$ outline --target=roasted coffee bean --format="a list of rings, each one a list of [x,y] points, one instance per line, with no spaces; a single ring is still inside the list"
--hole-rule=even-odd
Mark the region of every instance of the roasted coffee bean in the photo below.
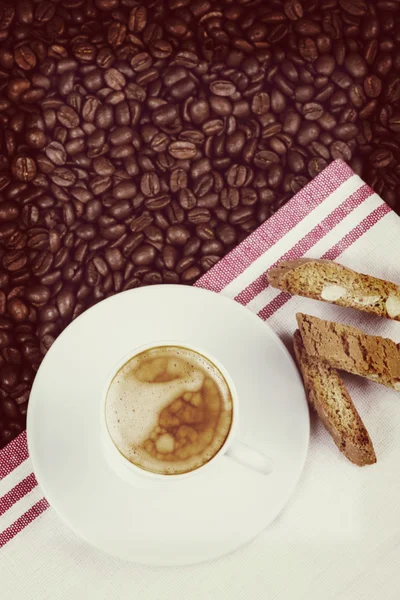
[[[267,139],[275,136],[281,132],[282,130],[282,125],[279,123],[274,122],[267,125],[265,126],[262,131],[262,137],[263,139]]]
[[[188,211],[195,208],[197,203],[197,200],[195,195],[191,190],[187,188],[184,188],[179,190],[179,203],[183,209],[188,210]]]
[[[67,128],[67,129],[71,129],[78,126],[79,122],[79,117],[76,111],[71,107],[62,105],[57,112],[57,118],[63,126]]]
[[[229,220],[232,225],[239,225],[244,223],[253,216],[253,208],[244,206],[245,207],[239,207],[233,210],[231,213]]]
[[[232,103],[228,98],[219,96],[211,95],[209,100],[210,106],[214,113],[218,114],[217,115],[225,117],[231,115],[233,111],[233,107]]]
[[[25,138],[28,145],[29,146],[34,149],[39,149],[43,148],[46,144],[46,136],[44,132],[37,128],[30,128],[26,133]]]
[[[301,126],[297,135],[297,141],[301,146],[305,147],[318,138],[320,131],[320,127],[314,122],[309,122]]]
[[[256,167],[262,170],[268,169],[272,164],[279,162],[279,155],[274,152],[266,150],[262,150],[257,152],[254,158],[254,163]]]
[[[33,260],[31,264],[32,273],[37,277],[41,277],[47,274],[51,268],[53,263],[53,255],[49,252],[42,252],[37,255]],[[64,258],[64,263],[67,258],[68,252],[67,248],[63,248],[56,255],[59,259]],[[62,265],[60,263],[56,264],[57,261],[54,261],[55,268]]]
[[[242,165],[238,164],[233,164],[229,169],[227,173],[227,177],[226,178],[229,185],[233,187],[242,187],[246,183],[249,173],[246,167]]]
[[[194,143],[190,142],[181,141],[177,141],[170,144],[168,148],[168,152],[173,158],[180,159],[191,159],[195,156],[197,151]]]
[[[104,75],[105,82],[107,83],[108,87],[116,91],[121,90],[125,87],[126,83],[126,79],[124,75],[118,69],[111,67],[113,68],[106,69]]]
[[[139,233],[145,229],[150,225],[151,225],[154,219],[150,214],[151,213],[143,213],[143,214],[139,216],[132,220],[130,224],[130,228],[133,233]]]
[[[41,337],[40,342],[40,350],[43,355],[44,356],[50,348],[53,343],[54,343],[55,339],[55,337],[51,335],[47,334],[46,334]]]
[[[64,187],[69,187],[74,184],[76,180],[76,176],[74,172],[70,169],[61,167],[56,167],[50,175],[52,181],[59,186]]]
[[[148,271],[150,272],[144,274],[143,277],[143,285],[157,285],[162,283],[163,279],[162,275],[158,272],[154,271]]]
[[[298,0],[286,0],[284,3],[284,11],[287,17],[293,21],[303,18],[303,8],[301,2]]]
[[[112,107],[108,105],[104,105],[96,108],[94,120],[95,124],[98,128],[102,130],[106,130],[110,128],[113,124],[114,120],[114,115]]]
[[[224,123],[222,119],[208,119],[202,126],[202,130],[206,136],[216,136],[222,133],[223,133],[224,127]]]
[[[283,170],[282,166],[277,164],[272,164],[268,172],[268,182],[269,186],[273,189],[277,188],[280,184],[283,178]],[[253,205],[248,203],[243,202],[243,204],[249,205]]]
[[[198,266],[194,265],[188,268],[182,273],[181,277],[182,283],[186,284],[190,284],[197,280],[201,275],[202,273],[201,269]]]
[[[358,132],[358,128],[356,125],[349,123],[341,124],[334,127],[332,131],[333,135],[340,140],[347,141],[351,140],[356,136]]]
[[[7,304],[7,308],[10,315],[13,320],[17,322],[22,322],[26,320],[29,314],[29,310],[26,304],[19,298],[12,298]]]
[[[210,211],[206,208],[201,207],[197,207],[192,209],[188,211],[187,216],[188,221],[193,224],[196,225],[208,223],[211,217]]]
[[[217,96],[230,97],[234,94],[236,90],[236,86],[230,81],[226,80],[216,80],[210,84],[210,89],[213,94]]]
[[[19,205],[15,202],[11,201],[3,201],[0,205],[0,222],[13,221],[18,218],[20,213],[20,209]]]
[[[129,144],[133,138],[133,133],[130,127],[124,126],[126,127],[116,127],[111,133],[108,139],[111,144],[115,146],[120,146],[125,144]]]
[[[17,48],[14,53],[14,57],[15,61],[19,68],[25,71],[29,71],[35,67],[37,62],[36,56],[32,49],[27,45],[22,45]]]
[[[381,169],[389,166],[393,161],[393,154],[390,150],[384,149],[378,149],[371,153],[369,157],[370,162],[374,168]]]
[[[335,61],[334,57],[328,54],[324,54],[319,57],[316,61],[314,65],[315,70],[318,74],[326,76],[330,76],[334,72],[335,68]]]
[[[199,99],[192,102],[189,106],[189,111],[190,117],[192,121],[195,125],[200,125],[208,119],[210,115],[210,109],[208,103],[204,100]]]
[[[61,317],[66,318],[71,315],[74,307],[75,301],[72,291],[68,289],[64,289],[57,294],[56,300],[56,304]]]
[[[311,121],[318,120],[323,115],[324,111],[323,106],[320,104],[315,102],[311,102],[309,103],[305,103],[303,106],[302,111],[304,116],[306,120],[313,120]]]
[[[348,53],[344,60],[344,65],[349,74],[356,78],[364,77],[368,71],[368,67],[366,62],[362,56],[356,53]]]
[[[354,16],[364,16],[367,12],[367,3],[363,0],[339,0],[339,3],[343,10]]]
[[[137,266],[146,266],[152,264],[156,256],[156,250],[153,245],[148,244],[144,244],[138,248],[132,253],[131,258],[133,263]]]
[[[3,255],[2,262],[4,268],[8,271],[13,272],[18,271],[23,268],[26,264],[28,259],[26,253],[21,250],[10,250]]]
[[[183,257],[179,260],[178,261],[175,266],[175,270],[178,275],[180,275],[195,263],[195,258],[192,256],[186,256],[184,257]]]
[[[314,62],[318,57],[318,50],[314,40],[310,37],[299,38],[298,49],[299,53],[304,60],[308,62]]]
[[[37,284],[29,287],[25,292],[25,296],[28,301],[35,306],[41,306],[47,303],[50,299],[51,295],[51,291],[46,285]]]
[[[209,256],[205,256],[200,259],[200,263],[204,271],[208,271],[210,269],[219,262],[219,261],[221,257],[218,255],[207,255]]]
[[[308,164],[308,172],[311,177],[314,177],[320,173],[328,164],[328,163],[324,158],[320,157],[315,157],[310,160]]]
[[[224,247],[222,242],[216,239],[211,239],[213,240],[208,240],[204,241],[201,247],[201,251],[203,255],[209,255],[211,254],[216,255],[220,254],[221,256],[224,251]]]
[[[400,114],[398,114],[389,119],[388,120],[388,127],[391,131],[396,133],[400,133]]]
[[[299,152],[295,150],[289,150],[287,157],[288,163],[290,168],[293,173],[298,173],[304,170],[305,163],[303,155]]]
[[[17,384],[19,378],[19,374],[18,369],[16,366],[8,364],[1,367],[0,370],[0,377],[1,387],[5,389],[6,391],[11,392]]]
[[[367,97],[372,98],[376,98],[381,95],[382,87],[382,83],[378,76],[372,74],[366,77],[364,81],[364,90]]]
[[[316,141],[312,142],[309,147],[310,153],[314,156],[318,157],[322,157],[328,160],[330,155],[329,150],[329,149],[325,147],[326,146]]]
[[[48,305],[40,310],[39,315],[40,320],[46,323],[56,321],[60,315],[56,306],[50,305]]]
[[[238,189],[233,187],[225,188],[221,191],[221,205],[228,210],[236,208],[239,204],[240,198]]]
[[[169,270],[173,270],[178,259],[179,254],[177,249],[174,246],[170,245],[165,245],[162,252],[162,257],[165,265]]]
[[[174,225],[169,227],[167,231],[167,242],[173,245],[184,246],[190,237],[190,232],[185,226],[181,225]]]
[[[12,164],[12,173],[14,177],[18,180],[22,182],[29,182],[35,179],[37,173],[37,169],[35,161],[31,157],[22,156],[15,158]]]
[[[289,111],[286,115],[283,122],[283,131],[288,134],[295,135],[300,127],[301,123],[301,117],[298,113],[293,111]]]
[[[185,219],[185,213],[179,203],[174,200],[169,204],[166,213],[168,217],[169,223],[176,224],[183,223]]]
[[[105,259],[109,266],[112,271],[118,271],[122,269],[124,264],[124,260],[123,256],[121,252],[118,248],[107,248],[105,251]]]
[[[134,233],[125,238],[121,246],[122,254],[123,252],[124,257],[129,257],[132,252],[141,244],[144,239],[144,233]]]
[[[259,92],[254,95],[252,100],[251,109],[254,114],[258,115],[262,115],[268,112],[270,107],[270,98],[267,92]]]
[[[342,141],[336,141],[331,144],[330,148],[330,152],[333,159],[341,159],[346,161],[350,161],[352,154],[350,147],[346,143]]]
[[[166,195],[160,195],[155,197],[147,198],[145,201],[145,206],[148,210],[153,211],[158,211],[166,208],[171,203],[171,199],[170,196]]]
[[[140,185],[142,193],[146,196],[150,197],[154,196],[158,194],[160,190],[160,182],[159,178],[157,174],[153,172],[148,172],[142,176]]]
[[[128,181],[122,181],[113,187],[113,194],[116,200],[132,199],[136,196],[137,188],[134,182]],[[104,189],[108,189],[108,183]],[[102,193],[104,192],[99,192]]]
[[[183,249],[183,254],[185,257],[188,256],[193,256],[197,254],[200,248],[201,244],[201,242],[199,238],[195,237],[193,237],[186,243]]]

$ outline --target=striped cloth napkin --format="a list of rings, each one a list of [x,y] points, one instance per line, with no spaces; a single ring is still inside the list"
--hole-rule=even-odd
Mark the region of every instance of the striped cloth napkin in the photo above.
[[[316,599],[398,599],[400,587],[399,559],[400,555],[400,399],[395,392],[366,380],[348,377],[346,382],[374,443],[378,461],[376,465],[361,469],[348,462],[339,452],[318,420],[312,415],[310,450],[304,473],[292,498],[278,519],[252,543],[229,556],[212,563],[183,568],[155,569],[123,562],[91,548],[72,533],[49,506],[36,482],[28,455],[25,432],[0,452],[0,527],[1,595],[8,599],[101,599],[137,597],[151,600],[188,597],[192,600],[249,598]],[[335,161],[200,280],[197,285],[230,297],[266,320],[288,345],[296,327],[295,312],[301,311],[351,324],[400,341],[400,323],[374,318],[361,313],[301,298],[293,298],[267,286],[264,272],[281,260],[305,256],[338,260],[355,269],[400,282],[400,222],[396,214],[342,161]]]

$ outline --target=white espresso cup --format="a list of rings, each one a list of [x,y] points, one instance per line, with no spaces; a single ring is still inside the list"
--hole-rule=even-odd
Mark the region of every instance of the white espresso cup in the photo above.
[[[136,348],[118,362],[111,371],[106,380],[100,404],[101,434],[105,453],[108,464],[122,478],[133,483],[140,481],[177,481],[203,473],[214,465],[222,456],[226,456],[252,470],[268,476],[273,470],[273,460],[254,448],[238,440],[239,422],[239,399],[235,385],[229,373],[219,361],[203,350],[186,343],[175,341],[160,341]],[[155,348],[169,346],[180,347],[196,353],[202,356],[219,370],[225,380],[230,391],[232,404],[232,415],[230,429],[223,443],[217,452],[206,462],[200,466],[187,472],[174,474],[167,474],[155,473],[140,467],[132,462],[121,453],[115,444],[108,429],[106,417],[106,404],[108,392],[112,381],[121,368],[134,357],[148,350]]]

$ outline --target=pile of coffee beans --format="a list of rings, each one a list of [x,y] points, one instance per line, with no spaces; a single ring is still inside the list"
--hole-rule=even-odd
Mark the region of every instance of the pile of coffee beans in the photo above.
[[[0,448],[23,430],[31,385],[44,354],[69,322],[95,303],[117,292],[160,282],[191,284],[337,157],[346,160],[394,209],[400,180],[400,4],[398,0],[142,0],[3,0],[0,4]]]

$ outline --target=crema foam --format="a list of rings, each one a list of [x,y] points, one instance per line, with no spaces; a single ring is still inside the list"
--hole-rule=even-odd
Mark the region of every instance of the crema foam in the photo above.
[[[113,378],[107,393],[105,410],[108,431],[119,452],[135,465],[150,472],[168,475],[181,474],[197,469],[209,461],[219,450],[225,442],[231,426],[233,409],[231,391],[221,372],[210,360],[193,350],[176,346],[160,346],[143,351],[126,362]]]

